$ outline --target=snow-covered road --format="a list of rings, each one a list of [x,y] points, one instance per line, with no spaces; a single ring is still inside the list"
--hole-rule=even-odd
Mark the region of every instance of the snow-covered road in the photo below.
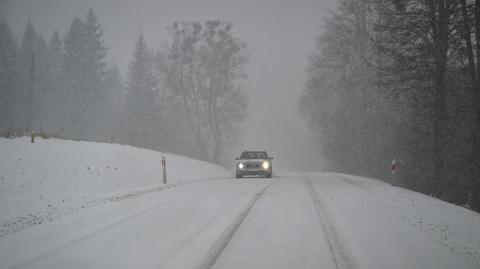
[[[294,268],[480,268],[480,214],[422,195],[388,185],[379,181],[338,174],[320,173],[288,173],[272,179],[256,178],[238,179],[228,178],[191,181],[173,187],[81,211],[44,224],[34,226],[0,238],[0,268]]]

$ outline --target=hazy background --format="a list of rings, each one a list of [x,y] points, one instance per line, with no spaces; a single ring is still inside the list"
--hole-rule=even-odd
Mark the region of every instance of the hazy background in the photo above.
[[[15,34],[18,42],[21,38],[29,18],[37,30],[49,39],[54,30],[59,30],[63,38],[74,17],[83,18],[90,7],[95,10],[104,31],[105,44],[109,47],[109,62],[117,65],[124,75],[127,70],[137,36],[140,30],[144,33],[149,47],[157,47],[170,38],[165,28],[175,21],[205,21],[211,19],[219,19],[234,23],[234,35],[246,42],[249,59],[246,68],[247,77],[243,82],[244,87],[248,92],[250,100],[244,131],[236,148],[232,149],[231,159],[243,149],[265,149],[276,158],[276,163],[282,170],[295,169],[317,170],[322,168],[324,162],[318,151],[318,145],[314,147],[310,145],[310,139],[305,122],[300,116],[298,110],[298,99],[306,81],[305,70],[307,63],[307,55],[313,50],[316,36],[320,33],[322,17],[328,12],[327,7],[333,7],[334,0],[305,0],[299,1],[275,0],[208,0],[204,1],[186,0],[139,0],[135,1],[119,0],[86,0],[82,1],[68,0],[0,0],[0,16],[6,19]]]

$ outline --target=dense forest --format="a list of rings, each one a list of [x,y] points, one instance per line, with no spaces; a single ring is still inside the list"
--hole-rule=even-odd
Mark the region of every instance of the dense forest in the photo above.
[[[237,129],[244,119],[248,98],[238,82],[244,77],[243,67],[247,60],[246,45],[234,35],[231,23],[221,21],[193,22],[175,22],[168,28],[170,37],[163,46],[147,46],[143,32],[131,43],[135,45],[126,76],[122,75],[117,67],[111,65],[107,62],[109,49],[103,40],[103,31],[99,19],[91,8],[84,18],[74,18],[64,37],[56,30],[48,41],[36,30],[33,23],[29,22],[19,43],[5,20],[0,22],[0,133],[6,137],[22,135],[33,132],[43,136],[119,143],[176,153],[219,163],[225,147],[234,140]]]
[[[323,31],[317,38],[316,48],[310,56],[306,88],[300,101],[300,109],[312,129],[318,133],[317,139],[322,151],[329,160],[332,170],[384,179],[394,184],[408,188],[480,211],[480,48],[480,0],[342,0],[324,21]],[[394,159],[397,168],[392,172],[390,168]]]

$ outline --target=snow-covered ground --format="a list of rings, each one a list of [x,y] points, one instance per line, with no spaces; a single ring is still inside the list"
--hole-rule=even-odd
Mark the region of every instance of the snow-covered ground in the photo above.
[[[64,215],[91,207],[174,186],[181,182],[210,178],[214,176],[230,176],[229,171],[212,164],[166,153],[168,185],[162,185],[161,153],[140,148],[102,143],[37,138],[33,145],[28,137],[13,139],[6,139],[0,138],[0,237],[32,225],[50,221]]]
[[[328,217],[342,236],[344,243],[351,251],[353,258],[360,268],[480,268],[480,214],[428,196],[391,185],[377,180],[340,174],[326,174],[308,174],[307,178],[311,178],[324,206],[329,213]]]
[[[210,164],[168,155],[172,168],[172,182],[190,181],[159,189],[159,153],[127,147],[102,144],[53,140],[41,141],[38,145],[29,145],[25,139],[4,141],[0,142],[2,171],[11,171],[2,177],[24,175],[24,193],[33,194],[43,192],[47,200],[58,201],[62,191],[72,192],[73,187],[55,187],[63,181],[84,180],[88,182],[72,184],[79,186],[69,203],[74,204],[78,201],[105,201],[46,222],[0,237],[0,268],[259,268],[363,268],[367,269],[404,268],[440,269],[461,268],[480,268],[480,215],[466,209],[417,193],[389,185],[377,180],[341,174],[296,172],[276,173],[277,177],[272,179],[258,178],[234,179],[232,172]],[[55,172],[44,171],[53,161],[32,161],[33,156],[42,155],[42,149],[33,155],[34,147],[41,147],[43,142],[43,155],[55,151],[62,156],[55,159],[54,167],[63,172],[64,178],[56,179]],[[16,196],[2,186],[1,199],[9,203],[11,210],[17,202],[19,208],[49,210],[37,205],[22,206],[23,193]],[[42,175],[43,183],[30,179],[37,173]],[[3,150],[8,148],[12,157],[6,157]],[[104,197],[119,197],[118,199],[100,200]],[[15,163],[19,158],[30,161]],[[95,180],[96,176],[101,177],[103,181]]]

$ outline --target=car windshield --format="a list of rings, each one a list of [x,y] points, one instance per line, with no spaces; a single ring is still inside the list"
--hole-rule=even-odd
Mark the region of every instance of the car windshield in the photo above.
[[[243,152],[240,158],[243,159],[267,159],[268,157],[267,153],[265,152]]]

